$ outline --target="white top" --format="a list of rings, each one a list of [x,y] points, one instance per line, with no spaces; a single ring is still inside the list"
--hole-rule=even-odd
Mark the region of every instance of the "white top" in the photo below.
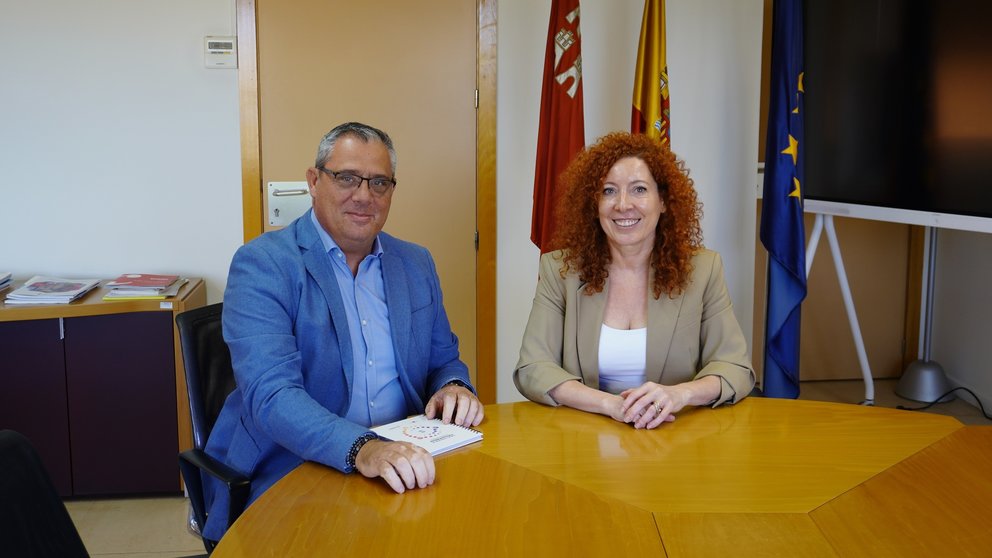
[[[640,386],[645,382],[647,329],[645,328],[627,330],[615,329],[608,326],[604,323],[601,328],[598,357],[599,361],[599,389],[612,393],[617,394],[626,389]]]

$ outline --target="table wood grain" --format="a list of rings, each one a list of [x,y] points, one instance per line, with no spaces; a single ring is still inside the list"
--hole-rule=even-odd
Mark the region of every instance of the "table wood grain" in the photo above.
[[[396,495],[380,480],[342,474],[319,464],[305,463],[275,485],[245,512],[217,547],[214,556],[403,555],[460,553],[475,556],[903,556],[916,554],[906,549],[931,548],[906,541],[923,538],[946,555],[987,555],[992,543],[980,526],[990,524],[992,427],[965,427],[953,417],[845,404],[755,398],[717,409],[699,408],[681,412],[675,422],[653,431],[637,430],[602,416],[527,402],[486,406],[483,441],[436,458],[438,480],[429,488]],[[944,514],[936,529],[922,529],[932,515]]]

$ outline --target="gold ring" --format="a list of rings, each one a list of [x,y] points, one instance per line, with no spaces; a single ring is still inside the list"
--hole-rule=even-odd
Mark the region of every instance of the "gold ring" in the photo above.
[[[660,405],[656,402],[655,402],[651,405],[653,405],[656,415],[660,415],[661,409]]]

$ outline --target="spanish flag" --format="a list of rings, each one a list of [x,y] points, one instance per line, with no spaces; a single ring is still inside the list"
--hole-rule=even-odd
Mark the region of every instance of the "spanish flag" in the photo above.
[[[631,127],[632,133],[644,133],[650,136],[661,138],[662,142],[667,144],[670,138],[670,119],[668,75],[666,56],[665,11],[664,0],[645,0],[635,73]]]
[[[554,215],[558,191],[557,185],[559,176],[585,144],[584,133],[581,50],[581,36],[579,30],[579,0],[552,0],[544,67],[534,186],[531,240],[544,253],[551,250],[549,243],[555,231]]]

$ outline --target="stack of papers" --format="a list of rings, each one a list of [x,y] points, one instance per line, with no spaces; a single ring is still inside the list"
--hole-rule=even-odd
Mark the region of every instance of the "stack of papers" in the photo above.
[[[35,276],[30,279],[22,286],[9,293],[5,300],[6,304],[65,304],[78,299],[98,285],[100,279],[71,279],[42,276]]]
[[[179,293],[180,288],[189,280],[172,275],[137,274],[124,274],[105,285],[112,288],[103,298],[103,300],[159,300],[174,296]]]
[[[418,415],[370,429],[379,436],[392,441],[402,441],[409,442],[427,449],[433,456],[482,440],[482,433],[469,427],[458,426],[453,423],[445,424],[439,419],[429,419],[424,415]]]
[[[12,272],[0,272],[0,291],[1,291],[8,287],[12,280]]]

